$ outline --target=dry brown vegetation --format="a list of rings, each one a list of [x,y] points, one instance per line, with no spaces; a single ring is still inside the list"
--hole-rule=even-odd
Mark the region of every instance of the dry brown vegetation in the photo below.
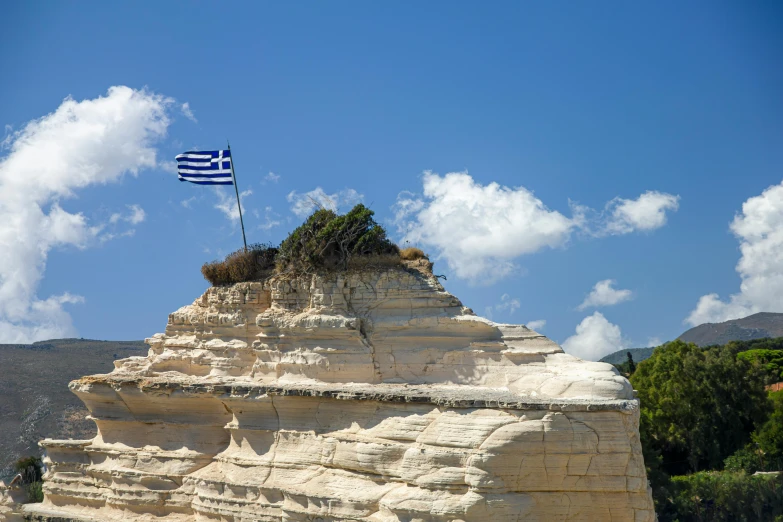
[[[222,261],[214,261],[203,265],[201,269],[204,278],[215,286],[255,280],[268,276],[274,270],[275,260],[278,250],[270,245],[254,244],[246,249],[240,249],[230,254]]]
[[[429,257],[420,249],[415,247],[409,247],[401,250],[400,253],[400,258],[407,261],[420,259]]]

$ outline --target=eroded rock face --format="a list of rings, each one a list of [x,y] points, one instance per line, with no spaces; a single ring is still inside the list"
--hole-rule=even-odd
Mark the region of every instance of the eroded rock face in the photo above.
[[[22,508],[27,496],[23,489],[17,484],[8,486],[0,479],[0,520],[7,522],[23,522]]]
[[[334,521],[401,522],[559,520],[653,521],[654,515],[638,438],[638,404],[629,383],[608,364],[581,361],[564,353],[553,341],[521,325],[501,325],[476,316],[425,271],[392,269],[283,278],[209,289],[200,299],[170,315],[166,333],[149,338],[149,356],[119,360],[113,373],[73,381],[69,387],[84,401],[97,425],[99,434],[91,441],[43,441],[48,454],[44,504],[26,507],[30,517],[60,517],[65,520]]]

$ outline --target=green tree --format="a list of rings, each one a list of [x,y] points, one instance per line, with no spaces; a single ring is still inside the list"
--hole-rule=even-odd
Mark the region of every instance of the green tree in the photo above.
[[[722,468],[724,460],[746,444],[755,428],[764,422],[771,408],[764,387],[765,375],[761,368],[735,356],[736,351],[725,345],[702,350],[694,344],[676,340],[656,349],[651,358],[638,364],[631,381],[638,393],[641,403],[640,434],[648,465],[657,466],[668,475],[680,475],[701,470]]]
[[[778,382],[783,376],[783,350],[777,349],[751,349],[737,353],[737,358],[744,360],[750,363],[757,363],[763,367],[768,373],[770,377],[770,381]]]
[[[20,459],[15,463],[14,468],[21,477],[21,484],[25,489],[27,496],[27,502],[37,503],[43,501],[42,481],[43,469],[42,460],[38,457],[32,456]]]
[[[752,437],[754,442],[758,444],[761,449],[765,454],[765,457],[771,464],[777,462],[776,470],[783,471],[780,465],[783,460],[783,391],[781,391],[770,394],[774,406],[774,410],[767,421]]]
[[[357,257],[390,256],[399,264],[399,248],[387,238],[385,229],[374,220],[374,212],[363,205],[359,204],[342,216],[330,210],[322,208],[317,210],[300,226],[291,233],[281,244],[275,262],[281,271],[289,269],[305,271],[320,268],[347,268],[350,262]]]
[[[725,469],[733,471],[744,471],[748,473],[753,473],[757,471],[783,471],[783,390],[769,394],[773,404],[773,411],[766,422],[753,433],[751,442],[725,460]]]

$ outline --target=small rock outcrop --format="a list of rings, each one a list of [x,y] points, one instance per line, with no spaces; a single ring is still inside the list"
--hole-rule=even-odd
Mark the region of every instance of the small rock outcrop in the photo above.
[[[556,343],[522,325],[497,324],[475,315],[426,271],[410,267],[271,277],[264,281],[209,288],[199,299],[171,314],[165,332],[149,338],[149,356],[117,360],[113,373],[74,380],[69,387],[86,404],[99,431],[93,440],[46,440],[41,443],[47,453],[43,503],[25,506],[28,520],[277,522],[548,521],[601,520],[647,522],[655,519],[638,436],[639,408],[630,384],[609,364],[583,361],[566,354]]]
[[[22,511],[23,505],[27,498],[26,492],[17,484],[12,484],[6,485],[4,481],[0,480],[0,521],[9,522],[22,522],[23,518]]]

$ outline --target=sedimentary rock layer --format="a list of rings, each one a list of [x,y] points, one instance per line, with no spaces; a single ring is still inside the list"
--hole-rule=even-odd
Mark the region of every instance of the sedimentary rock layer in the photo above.
[[[200,299],[170,315],[166,333],[151,337],[149,356],[121,360],[113,373],[71,382],[71,390],[84,401],[98,427],[98,437],[89,441],[44,441],[49,463],[44,504],[28,509],[29,517],[61,517],[65,520],[339,521],[395,522],[561,520],[652,521],[654,516],[638,439],[638,403],[628,382],[608,364],[585,362],[563,353],[558,345],[522,325],[500,325],[474,315],[426,272],[412,268],[272,278],[262,282],[209,289]]]

